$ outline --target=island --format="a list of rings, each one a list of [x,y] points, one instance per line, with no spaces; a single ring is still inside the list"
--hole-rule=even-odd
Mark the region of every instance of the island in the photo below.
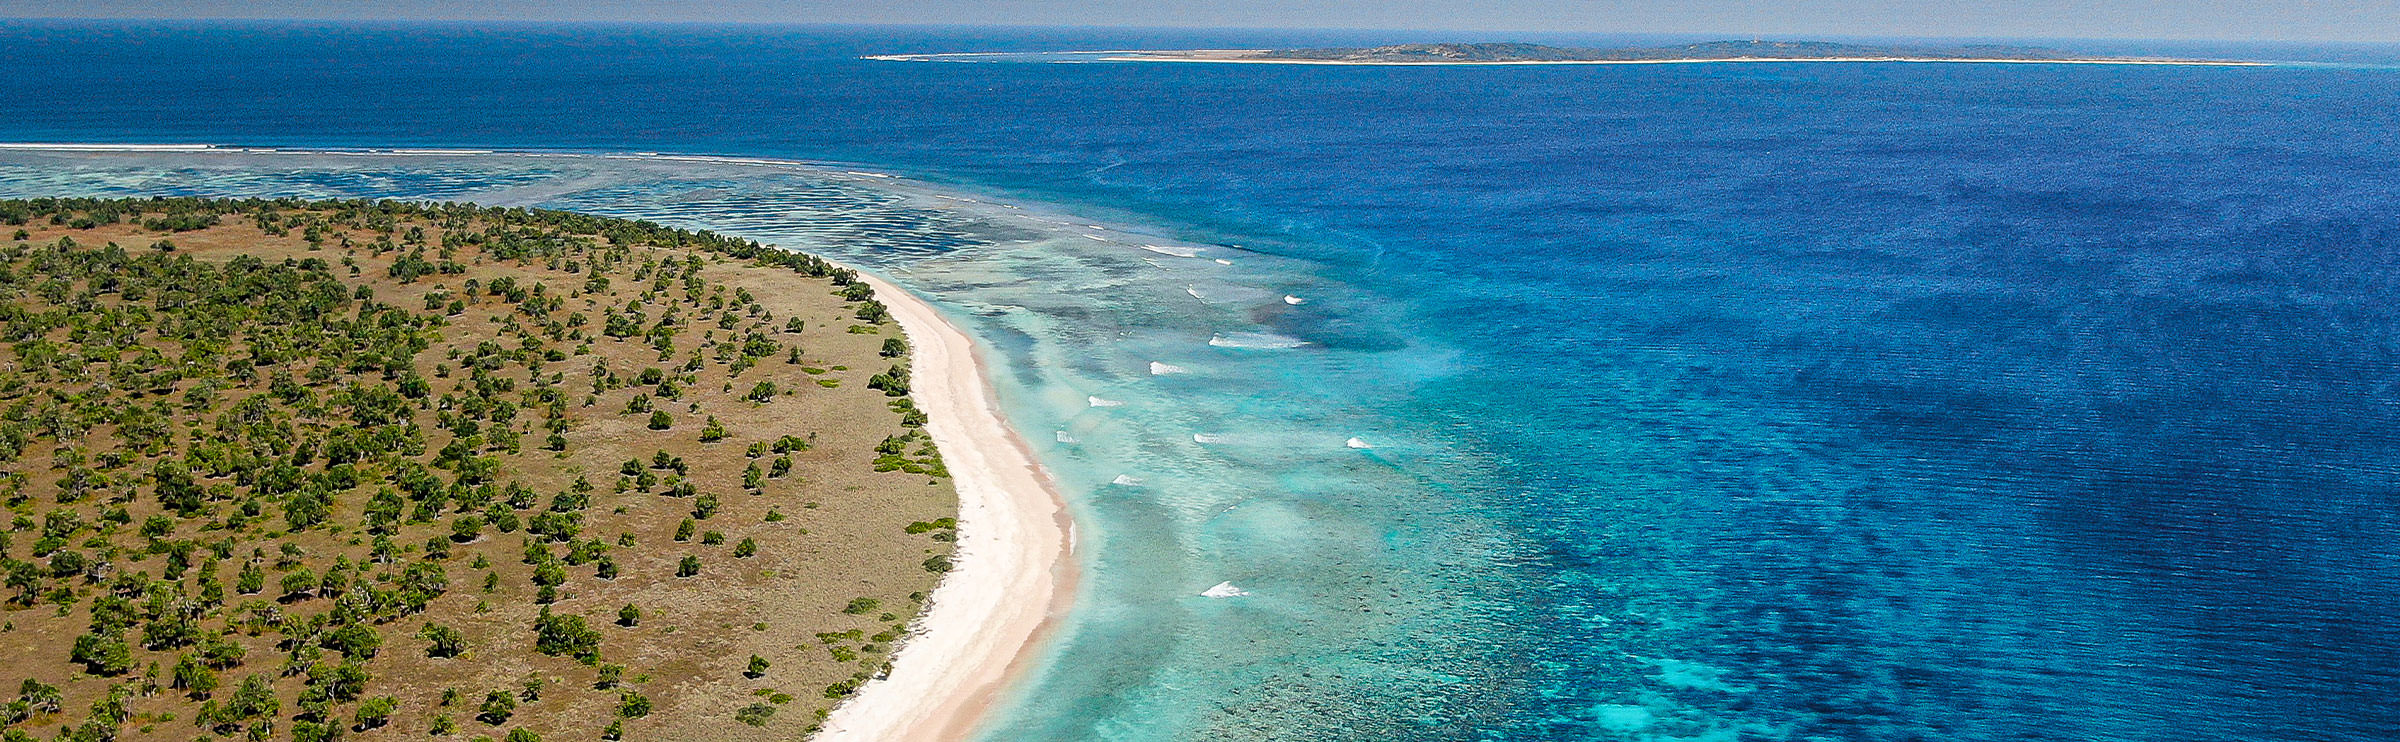
[[[964,336],[904,291],[818,257],[715,234],[558,211],[385,201],[58,198],[0,202],[0,462],[0,495],[13,521],[0,539],[0,656],[20,681],[0,707],[5,739],[119,740],[408,738],[505,739],[796,739],[827,730],[861,738],[925,738],[966,728],[1055,608],[1067,540],[1055,495],[998,417]]]
[[[2255,61],[2090,55],[2050,49],[1994,45],[1930,46],[1888,46],[1806,41],[1749,40],[1712,42],[1660,47],[1576,48],[1523,43],[1414,43],[1368,47],[1130,51],[1098,53],[1103,61],[1372,65],[1659,64],[1721,62],[1906,62],[2267,66]]]

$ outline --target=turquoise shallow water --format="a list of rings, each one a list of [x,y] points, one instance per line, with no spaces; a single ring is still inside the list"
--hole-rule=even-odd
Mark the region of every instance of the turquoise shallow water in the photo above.
[[[991,730],[989,739],[2376,740],[2400,738],[2400,519],[2400,229],[2400,80],[2392,47],[2192,46],[2132,51],[2332,62],[2261,69],[1802,64],[1560,69],[1231,68],[1185,65],[876,63],[859,54],[925,51],[1308,45],[1369,40],[1339,35],[859,29],[25,24],[0,28],[12,79],[43,81],[55,104],[0,111],[0,139],[703,152],[843,162],[825,169],[635,158],[0,154],[6,192],[366,194],[561,206],[707,226],[861,261],[933,296],[993,348],[1007,409],[1058,472],[1089,536],[1091,572],[1072,625]],[[1197,593],[1224,580],[1253,594],[1219,601]]]

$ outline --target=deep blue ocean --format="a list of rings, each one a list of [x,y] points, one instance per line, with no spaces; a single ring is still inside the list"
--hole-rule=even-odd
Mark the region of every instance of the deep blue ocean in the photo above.
[[[924,208],[862,233],[792,215],[893,207],[872,189],[680,171],[514,198],[776,237],[887,271],[950,308],[1003,355],[1003,394],[1095,533],[1078,616],[986,734],[989,740],[2077,740],[2201,742],[2400,739],[2400,67],[2400,47],[2087,44],[2082,48],[2324,62],[2263,68],[1872,64],[1462,68],[871,62],[862,54],[1345,43],[1396,40],[1359,34],[727,27],[0,24],[0,141],[668,152],[798,159],[904,175],[923,187],[1215,250],[1238,274],[1198,279],[1197,268]],[[247,168],[96,155],[0,158],[0,192],[259,192],[466,197],[584,167],[475,163]],[[1254,594],[1221,601],[1194,596],[1221,577]]]

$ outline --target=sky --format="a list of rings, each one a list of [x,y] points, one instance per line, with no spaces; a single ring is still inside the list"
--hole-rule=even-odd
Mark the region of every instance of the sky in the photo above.
[[[1743,37],[1846,36],[2400,42],[2400,0],[714,0],[57,0],[0,0],[0,18],[194,18],[412,20],[667,21],[845,24],[914,24],[1251,28],[1314,28],[1601,33],[1719,34]]]

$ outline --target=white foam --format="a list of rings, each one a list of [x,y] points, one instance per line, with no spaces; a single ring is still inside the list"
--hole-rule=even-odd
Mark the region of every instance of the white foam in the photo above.
[[[1061,430],[1055,432],[1055,438],[1058,443],[1069,444],[1076,444],[1082,441],[1066,431]]]
[[[1087,396],[1087,403],[1089,407],[1097,408],[1110,407],[1115,407],[1123,405],[1122,401],[1106,399],[1095,396]]]
[[[1085,234],[1084,237],[1095,241],[1108,242],[1106,238],[1097,235]]]
[[[1231,260],[1221,259],[1214,259],[1214,262],[1221,265],[1230,266],[1234,264]]]
[[[1207,300],[1194,288],[1188,286],[1185,290],[1187,294],[1196,299]]]
[[[1171,374],[1186,373],[1188,369],[1178,366],[1154,361],[1149,364],[1149,370],[1152,375],[1166,375]]]
[[[1125,474],[1121,474],[1112,479],[1111,483],[1120,486],[1138,486],[1143,484],[1144,480],[1140,478]]]
[[[1348,448],[1355,449],[1368,449],[1372,447],[1360,437],[1352,437],[1347,440],[1345,444]]]
[[[1229,581],[1224,581],[1216,584],[1200,593],[1203,597],[1216,598],[1244,597],[1252,594],[1235,586]]]
[[[1289,305],[1299,305],[1305,303],[1306,300],[1296,296],[1290,295],[1283,296],[1283,301]]]
[[[1157,253],[1182,258],[1197,258],[1201,252],[1197,249],[1172,247],[1150,244],[1141,244],[1142,249]]]
[[[1224,435],[1216,434],[1196,433],[1192,436],[1195,443],[1204,444],[1217,444],[1229,442],[1229,437]]]
[[[1287,349],[1301,347],[1309,343],[1294,338],[1266,333],[1233,332],[1216,334],[1209,342],[1210,346],[1244,349]]]

